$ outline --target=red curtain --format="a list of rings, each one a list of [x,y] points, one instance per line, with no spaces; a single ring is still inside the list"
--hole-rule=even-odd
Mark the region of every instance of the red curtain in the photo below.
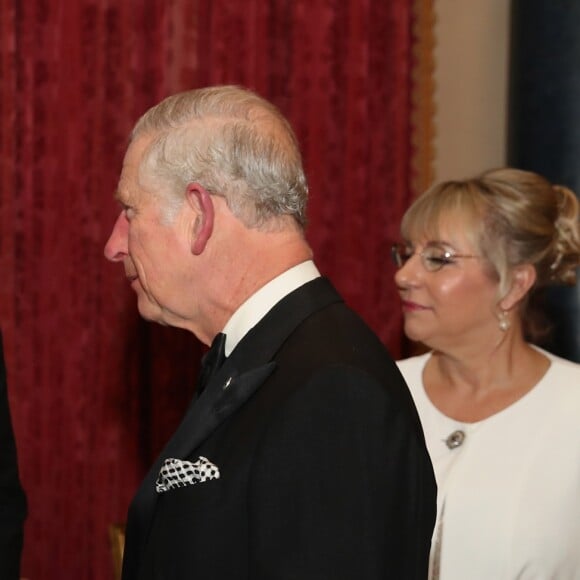
[[[201,348],[196,339],[180,331],[158,327],[141,321],[121,271],[103,259],[102,250],[118,209],[112,199],[130,128],[141,113],[168,93],[218,82],[248,85],[276,103],[291,119],[302,145],[311,188],[309,236],[320,268],[379,334],[395,356],[401,353],[401,325],[388,250],[410,196],[410,120],[412,49],[412,13],[410,0],[26,0],[0,0],[0,324],[4,333],[10,394],[22,475],[29,502],[22,573],[32,580],[73,578],[78,579],[112,579],[112,563],[107,534],[109,524],[123,520],[130,497],[150,461],[174,427],[190,397]]]

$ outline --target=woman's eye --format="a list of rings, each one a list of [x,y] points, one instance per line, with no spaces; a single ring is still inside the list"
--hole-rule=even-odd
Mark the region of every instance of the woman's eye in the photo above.
[[[442,254],[438,255],[430,255],[425,257],[432,265],[442,266],[453,263],[452,255],[447,254]]]

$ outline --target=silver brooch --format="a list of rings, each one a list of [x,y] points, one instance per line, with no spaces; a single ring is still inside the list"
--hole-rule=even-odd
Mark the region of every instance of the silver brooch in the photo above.
[[[448,448],[452,450],[457,448],[457,447],[461,446],[465,439],[465,432],[461,430],[456,430],[448,436],[445,442]]]

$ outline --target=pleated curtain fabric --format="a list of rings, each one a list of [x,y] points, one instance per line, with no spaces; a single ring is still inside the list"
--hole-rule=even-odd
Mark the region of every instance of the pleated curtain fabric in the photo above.
[[[130,498],[144,473],[181,418],[192,397],[203,348],[191,334],[141,321],[120,267],[106,262],[102,250],[119,209],[113,199],[130,128],[144,111],[165,96],[178,91],[218,83],[244,84],[277,104],[293,123],[302,147],[311,193],[308,235],[320,269],[366,319],[397,357],[402,349],[401,316],[389,255],[390,244],[397,238],[400,218],[413,195],[412,91],[414,58],[413,4],[405,0],[91,0],[0,0],[0,321],[3,331],[14,423],[23,481],[30,501],[21,575],[32,580],[109,579],[114,573],[107,531],[112,523],[123,523]]]

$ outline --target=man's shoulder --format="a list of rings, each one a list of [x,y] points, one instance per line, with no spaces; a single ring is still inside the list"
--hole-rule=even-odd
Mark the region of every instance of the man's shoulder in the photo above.
[[[332,303],[314,312],[301,323],[288,338],[283,348],[291,349],[305,357],[312,356],[321,362],[351,364],[358,366],[371,363],[384,362],[390,366],[394,362],[385,346],[374,332],[358,314],[341,301]]]

